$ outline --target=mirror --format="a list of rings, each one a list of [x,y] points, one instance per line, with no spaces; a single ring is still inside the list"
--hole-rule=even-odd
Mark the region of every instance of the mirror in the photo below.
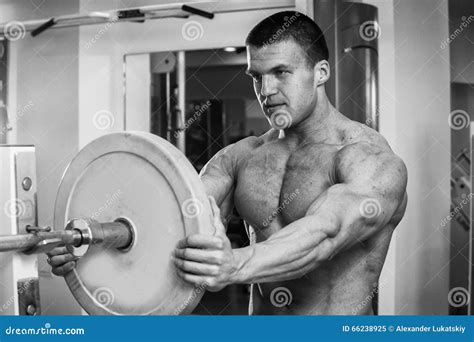
[[[163,137],[179,147],[182,139],[184,143],[184,152],[198,172],[214,154],[224,147],[247,136],[261,134],[268,130],[269,124],[262,112],[253,90],[252,80],[245,74],[247,65],[245,47],[231,47],[223,49],[160,52],[137,55],[126,55],[125,60],[125,78],[126,130],[146,130]]]
[[[253,89],[253,82],[245,73],[247,66],[245,47],[231,47],[223,49],[216,49],[189,51],[168,51],[129,55],[125,56],[125,121],[127,130],[144,130],[163,137],[182,150],[198,172],[214,154],[226,146],[248,136],[261,135],[269,129],[269,123],[263,114]],[[217,293],[207,292],[193,313],[204,315],[247,314],[249,290],[246,285],[232,285]],[[228,235],[234,248],[243,247],[249,243],[243,222],[235,210],[228,224]]]

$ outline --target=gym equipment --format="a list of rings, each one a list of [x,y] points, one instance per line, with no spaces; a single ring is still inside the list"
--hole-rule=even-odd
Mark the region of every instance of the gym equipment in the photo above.
[[[65,275],[65,279],[72,293],[81,306],[91,315],[141,315],[190,313],[201,299],[204,291],[199,291],[179,278],[171,259],[171,255],[178,241],[192,233],[213,234],[211,209],[202,183],[193,167],[183,154],[167,141],[152,134],[141,132],[122,132],[103,136],[93,141],[82,149],[71,162],[64,173],[56,198],[53,230],[28,223],[21,234],[0,237],[0,251],[20,251],[27,255],[46,252],[60,246],[66,246],[69,251],[80,258],[74,270]],[[30,181],[22,181],[23,186],[31,186]]]
[[[240,11],[244,9],[241,7],[226,3],[222,4],[218,1],[201,1],[197,2],[181,3],[163,4],[97,11],[86,13],[70,14],[37,20],[21,21],[16,20],[3,23],[0,23],[0,36],[10,40],[16,40],[24,37],[26,32],[30,32],[33,38],[52,28],[55,29],[60,28],[102,24],[109,25],[119,22],[129,22],[142,23],[148,20],[170,18],[177,18],[186,19],[192,16],[197,16],[212,20],[216,13],[226,13]],[[288,8],[288,4],[275,4],[249,3],[244,5],[245,10],[279,9]]]

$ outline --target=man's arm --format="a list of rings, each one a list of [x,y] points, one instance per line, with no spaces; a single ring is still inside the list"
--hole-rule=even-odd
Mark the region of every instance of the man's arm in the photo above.
[[[233,197],[236,177],[239,160],[240,155],[250,146],[254,137],[250,137],[241,140],[224,148],[214,155],[204,167],[199,174],[200,178],[204,185],[207,195],[213,197],[220,209],[220,213],[223,221],[227,220],[233,209]]]
[[[221,208],[222,221],[231,213],[233,205],[232,196],[233,198],[234,180],[234,172],[235,166],[234,157],[229,152],[236,144],[232,144],[221,150],[215,155],[209,161],[203,168],[199,174],[200,178],[204,185],[207,195],[213,197],[217,201],[217,205]]]
[[[306,216],[290,224],[271,236],[266,241],[243,248],[232,250],[231,254],[222,250],[222,259],[208,265],[203,254],[199,255],[199,265],[187,258],[186,253],[190,256],[194,256],[192,250],[177,252],[178,257],[185,255],[177,263],[185,280],[198,283],[205,282],[219,289],[230,283],[272,282],[297,278],[314,269],[340,252],[351,247],[358,242],[366,240],[385,227],[397,209],[404,202],[407,178],[406,169],[402,161],[390,150],[366,143],[358,143],[346,147],[340,151],[335,163],[335,170],[338,183],[330,187],[314,201],[307,211]],[[182,243],[182,247],[186,248],[190,244]]]

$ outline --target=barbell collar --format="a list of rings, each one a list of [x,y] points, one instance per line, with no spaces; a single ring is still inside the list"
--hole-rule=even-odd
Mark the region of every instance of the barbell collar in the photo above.
[[[81,237],[80,241],[78,243],[65,245],[70,253],[78,257],[81,257],[85,255],[91,245],[101,244],[103,249],[107,250],[108,249],[114,248],[122,250],[127,250],[132,246],[134,239],[134,234],[132,226],[124,219],[119,219],[113,222],[101,223],[92,219],[72,219],[67,224],[65,230],[79,233]]]

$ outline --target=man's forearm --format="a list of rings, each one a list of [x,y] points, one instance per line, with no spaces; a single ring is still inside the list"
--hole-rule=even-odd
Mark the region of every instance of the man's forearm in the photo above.
[[[306,217],[292,223],[271,236],[268,240],[246,247],[233,250],[236,262],[236,270],[231,278],[231,283],[251,283],[272,282],[299,278],[319,265],[322,260],[322,255],[321,250],[317,247],[328,237],[322,230],[315,228],[314,217]]]

